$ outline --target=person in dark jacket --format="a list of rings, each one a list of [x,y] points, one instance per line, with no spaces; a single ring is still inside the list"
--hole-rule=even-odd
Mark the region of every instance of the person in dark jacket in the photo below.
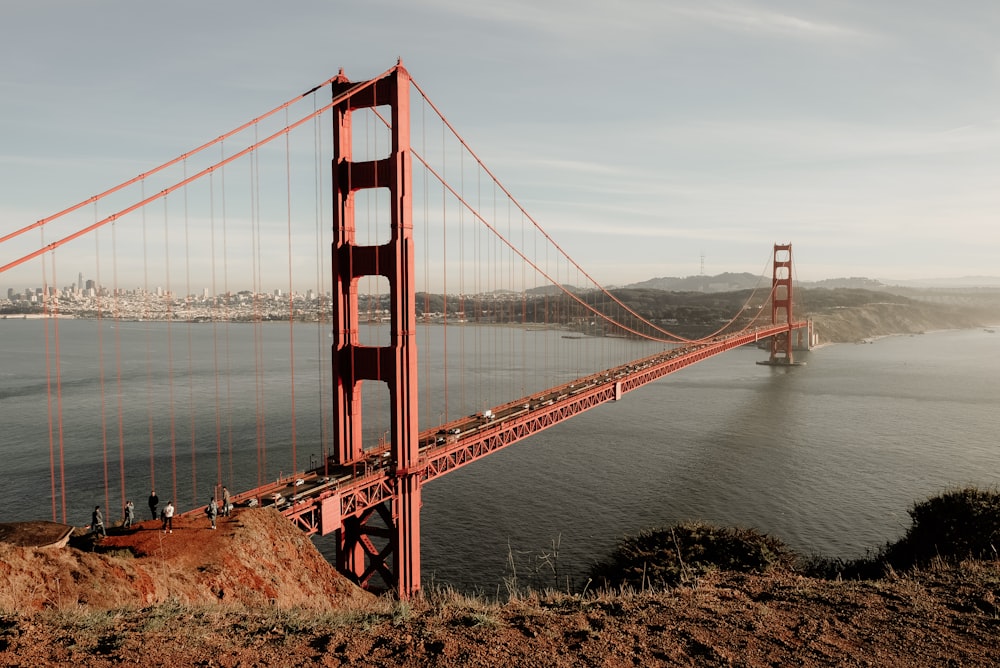
[[[159,499],[154,489],[149,496],[148,505],[151,512],[152,519],[157,519],[157,508],[159,503]]]

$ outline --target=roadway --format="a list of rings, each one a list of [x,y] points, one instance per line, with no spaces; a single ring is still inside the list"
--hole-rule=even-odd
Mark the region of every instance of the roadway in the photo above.
[[[234,496],[234,503],[246,505],[273,505],[306,532],[324,535],[341,528],[344,518],[355,516],[394,497],[396,475],[418,475],[422,484],[435,479],[603,403],[619,400],[627,393],[686,367],[740,346],[756,343],[773,335],[807,326],[806,321],[758,328],[676,348],[578,379],[563,385],[422,431],[419,435],[420,453],[418,467],[409,471],[396,471],[389,449],[369,451],[364,459],[349,465],[331,463]]]

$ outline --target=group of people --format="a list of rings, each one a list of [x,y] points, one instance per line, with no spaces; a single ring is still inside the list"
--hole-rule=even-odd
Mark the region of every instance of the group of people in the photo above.
[[[159,510],[159,498],[155,490],[152,490],[148,500],[148,506],[153,520],[160,519],[161,523],[161,530],[165,533],[172,533],[175,508],[170,500],[163,508]],[[228,489],[223,485],[221,505],[217,502],[216,497],[212,497],[205,511],[211,522],[211,529],[216,529],[216,519],[220,514],[225,517],[229,517],[233,509],[233,504]],[[103,537],[107,536],[100,504],[93,510],[90,528],[92,534],[99,534]],[[125,530],[133,527],[135,520],[135,514],[134,503],[130,500],[126,500],[123,511],[124,517],[122,526]]]
[[[172,533],[173,519],[175,511],[172,501],[168,501],[164,507],[159,513],[159,517],[161,521],[161,528],[164,533]],[[157,519],[157,508],[159,504],[159,499],[154,489],[148,500],[148,505],[153,519]]]
[[[217,516],[220,515],[227,517],[231,515],[233,505],[227,488],[223,486],[223,495],[221,507],[217,502],[216,498],[212,497],[205,509],[206,514],[210,520],[211,524],[211,529],[215,530]]]

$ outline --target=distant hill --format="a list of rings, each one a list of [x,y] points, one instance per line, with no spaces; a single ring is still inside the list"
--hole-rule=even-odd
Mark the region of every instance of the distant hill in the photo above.
[[[886,289],[887,284],[877,279],[871,279],[864,277],[843,277],[841,278],[834,278],[811,282],[803,281],[797,283],[798,286],[814,288],[841,289],[856,289],[877,291]]]
[[[713,276],[699,275],[682,278],[676,277],[663,277],[650,279],[646,281],[631,284],[623,287],[633,289],[651,289],[675,292],[726,292],[752,288],[769,282],[769,278],[765,279],[746,272],[742,273],[733,273],[727,272]]]
[[[769,284],[771,280],[770,276],[756,276],[747,272],[739,273],[727,272],[712,276],[703,275],[684,277],[660,277],[622,287],[637,289],[651,289],[675,292],[691,292],[714,293],[751,289]],[[846,277],[826,279],[814,282],[800,281],[796,282],[796,286],[836,289],[854,289],[877,290],[884,289],[887,285],[879,280],[862,277]]]
[[[884,287],[880,290],[851,287],[828,287],[836,281],[829,281],[816,288],[799,285],[795,294],[795,314],[797,318],[812,318],[821,342],[842,342],[859,341],[878,336],[957,328],[974,328],[1000,322],[1000,290],[979,289],[953,290]],[[750,289],[712,292],[669,290],[630,287],[612,291],[617,297],[635,311],[681,335],[693,338],[706,335],[741,309],[750,297]],[[761,291],[766,295],[768,285]],[[859,279],[843,279],[848,282]]]
[[[936,278],[901,280],[893,280],[885,279],[883,284],[894,286],[924,288],[964,288],[977,287],[1000,288],[1000,277],[994,276],[967,276],[955,278]]]
[[[957,278],[934,278],[906,280],[876,279],[864,277],[842,277],[825,279],[817,281],[796,281],[797,286],[808,288],[882,290],[893,287],[916,288],[939,288],[948,289],[981,287],[986,288],[1000,288],[1000,277],[992,276],[970,276]],[[712,276],[701,275],[684,277],[659,277],[621,287],[627,288],[663,290],[673,292],[693,292],[714,293],[750,289],[770,282],[770,277],[755,276],[747,272],[741,273],[726,272]]]

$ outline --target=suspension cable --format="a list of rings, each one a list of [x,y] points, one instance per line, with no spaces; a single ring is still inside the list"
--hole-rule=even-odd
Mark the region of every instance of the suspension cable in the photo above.
[[[287,101],[281,105],[200,146],[135,177],[63,210],[12,232],[0,238],[1,244],[26,232],[43,226],[91,203],[96,202],[129,186],[139,182],[161,171],[188,159],[206,149],[216,145],[296,103],[308,95],[338,80],[342,73]],[[392,70],[388,70],[383,76]]]

